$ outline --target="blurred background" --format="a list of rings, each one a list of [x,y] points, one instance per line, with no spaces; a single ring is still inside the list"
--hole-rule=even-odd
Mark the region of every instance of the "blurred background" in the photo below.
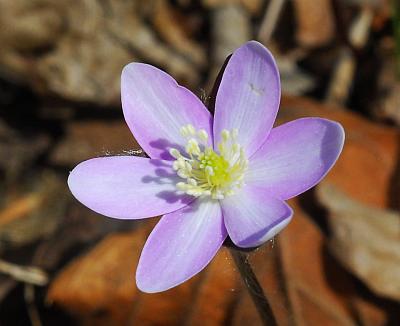
[[[137,291],[134,275],[140,251],[157,218],[141,222],[112,220],[96,214],[77,202],[68,191],[66,179],[70,170],[82,160],[98,156],[117,154],[134,154],[139,148],[124,122],[120,102],[120,75],[123,65],[133,61],[146,62],[162,68],[207,102],[215,78],[226,57],[244,42],[254,38],[267,46],[276,56],[281,74],[283,94],[278,124],[303,116],[317,116],[337,120],[346,128],[345,149],[337,164],[321,184],[291,202],[296,214],[290,225],[272,241],[247,255],[269,298],[280,325],[400,325],[400,19],[400,4],[398,0],[111,0],[0,0],[0,325],[261,325],[260,320],[227,249],[223,249],[203,272],[181,286],[160,294],[148,295]]]

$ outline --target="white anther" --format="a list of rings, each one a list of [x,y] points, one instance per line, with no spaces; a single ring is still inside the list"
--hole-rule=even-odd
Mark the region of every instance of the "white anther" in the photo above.
[[[195,179],[191,178],[190,178],[188,179],[187,180],[187,181],[190,185],[195,186],[197,186],[197,183]]]
[[[179,168],[179,162],[178,161],[174,161],[172,166],[175,171],[179,170],[180,166]]]
[[[180,129],[180,132],[183,137],[187,137],[188,135],[188,131],[186,126],[182,126]]]
[[[204,143],[206,144],[208,140],[208,136],[207,132],[203,129],[199,130],[197,134],[199,139]]]
[[[176,149],[175,148],[171,148],[169,151],[170,155],[175,158],[177,159],[181,157],[182,156],[180,152]]]
[[[230,132],[228,130],[224,129],[223,131],[222,129],[221,136],[224,142],[226,142],[230,137]]]
[[[188,141],[187,147],[186,145],[186,150],[188,154],[200,155],[200,148],[196,139],[192,138]]]
[[[185,168],[185,159],[184,161],[183,157],[181,157],[175,162],[177,162],[177,166],[181,169]]]
[[[235,140],[237,138],[238,134],[238,129],[236,128],[232,130],[231,134],[233,139]]]
[[[178,176],[182,178],[186,178],[189,177],[189,176],[186,171],[182,170],[178,170],[177,173]]]
[[[178,182],[176,185],[177,189],[183,191],[185,191],[187,188],[187,184],[186,184],[183,182]]]
[[[193,136],[196,134],[196,131],[194,127],[192,126],[194,125],[188,124],[187,127],[188,133]]]

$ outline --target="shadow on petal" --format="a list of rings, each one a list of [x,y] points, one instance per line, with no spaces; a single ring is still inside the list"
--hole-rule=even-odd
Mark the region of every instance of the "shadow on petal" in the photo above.
[[[162,191],[158,193],[157,192],[156,196],[164,200],[168,203],[175,203],[179,202],[187,205],[191,203],[195,198],[195,197],[189,195],[183,194],[177,191]],[[191,210],[193,209],[189,208],[191,212]]]
[[[140,179],[144,184],[148,184],[153,183],[159,185],[165,185],[170,184],[175,188],[176,183],[182,180],[172,169],[170,161],[154,159],[149,160],[150,164],[154,166],[154,169],[151,174],[145,175]],[[181,192],[177,190],[164,190],[157,193],[155,196],[162,199],[166,202],[171,204],[174,203],[180,203],[186,205],[192,202],[195,198]],[[171,155],[167,152],[169,156]]]
[[[149,143],[151,147],[156,148],[154,149],[162,150],[160,157],[161,159],[170,161],[175,159],[170,155],[169,150],[172,148],[176,148],[179,152],[184,152],[184,149],[182,145],[170,142],[169,140],[160,138]]]

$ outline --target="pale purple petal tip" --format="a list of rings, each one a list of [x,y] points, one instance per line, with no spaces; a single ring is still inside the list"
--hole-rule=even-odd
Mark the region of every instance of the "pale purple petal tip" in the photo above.
[[[73,195],[82,203],[96,212],[109,217],[124,219],[135,219],[156,216],[174,211],[185,206],[193,200],[191,196],[184,196],[176,193],[176,185],[178,178],[169,161],[155,160],[130,156],[119,156],[115,157],[104,157],[88,160],[81,163],[69,174],[68,185]]]
[[[255,41],[250,41],[245,44],[234,52],[229,60],[221,80],[216,99],[215,109],[214,132],[214,145],[217,145],[220,140],[220,134],[223,129],[231,130],[238,129],[240,139],[240,143],[244,148],[248,156],[252,155],[265,141],[274,123],[279,106],[281,93],[279,73],[274,59],[271,53],[261,44]]]
[[[343,148],[345,135],[343,127],[339,123],[321,118],[302,118],[282,125],[272,130],[267,140],[262,146],[249,160],[249,166],[245,181],[249,184],[259,186],[269,191],[272,196],[285,200],[294,197],[316,185],[330,170],[338,158]]]
[[[212,144],[212,117],[203,104],[193,93],[181,86],[168,74],[150,65],[139,63],[131,63],[124,67],[121,78],[121,95],[123,111],[126,121],[135,138],[144,150],[151,158],[172,160],[167,149],[174,147],[181,150],[186,143],[180,132],[180,128],[190,123],[200,129],[204,129],[210,136],[210,144]]]
[[[245,248],[256,247],[261,245],[272,238],[282,230],[290,221],[293,214],[292,210],[284,201],[277,199],[271,197],[270,193],[259,188],[255,187],[245,186],[239,193],[224,199],[221,204],[225,223],[229,236],[237,246]]]
[[[209,263],[223,243],[227,235],[223,221],[220,206],[217,201],[203,201],[199,199],[188,206],[175,212],[163,216],[160,221],[150,235],[143,249],[136,273],[136,282],[139,289],[144,292],[151,293],[164,291],[180,284],[198,273]]]

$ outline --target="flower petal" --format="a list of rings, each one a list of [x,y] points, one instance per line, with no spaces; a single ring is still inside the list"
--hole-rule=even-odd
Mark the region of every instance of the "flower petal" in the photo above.
[[[197,199],[188,206],[178,211],[163,216],[150,235],[145,245],[141,255],[136,274],[137,287],[144,292],[152,293],[164,291],[181,283],[193,276],[204,268],[214,256],[221,246],[227,235],[223,220],[219,202],[205,199]]]
[[[271,239],[279,232],[290,222],[293,212],[291,208],[283,201],[278,199],[272,198],[269,192],[257,187],[245,186],[240,192],[232,196],[229,196],[222,200],[221,204],[225,225],[229,235],[232,240],[237,246],[246,248],[258,246]]]
[[[173,170],[169,161],[156,160],[130,156],[118,156],[116,157],[104,157],[87,160],[76,166],[70,174],[68,180],[69,187],[74,196],[82,203],[96,212],[110,217],[124,219],[134,219],[155,216],[174,211],[185,206],[192,201],[191,197],[177,194],[175,185],[179,178]]]
[[[203,104],[193,93],[181,86],[168,74],[150,65],[138,63],[131,63],[124,67],[121,78],[121,92],[123,112],[127,123],[131,131],[140,145],[151,158],[172,159],[168,152],[168,148],[177,147],[181,149],[185,142],[180,133],[180,128],[184,125],[191,124],[198,129],[204,129],[212,138],[212,117]]]
[[[214,147],[220,142],[220,134],[223,129],[231,130],[238,129],[239,135],[239,143],[246,149],[246,153],[249,157],[264,143],[275,120],[280,100],[280,84],[279,73],[274,59],[269,51],[262,45],[255,41],[250,41],[235,51],[229,61],[224,72],[217,94],[215,108],[214,133]]]
[[[344,143],[344,130],[340,124],[329,120],[318,118],[302,118],[282,125],[272,130],[267,140],[257,152],[250,159],[246,180],[247,184],[258,185],[269,190],[272,196],[285,200],[293,197],[309,189],[319,182],[330,170],[340,154]]]

